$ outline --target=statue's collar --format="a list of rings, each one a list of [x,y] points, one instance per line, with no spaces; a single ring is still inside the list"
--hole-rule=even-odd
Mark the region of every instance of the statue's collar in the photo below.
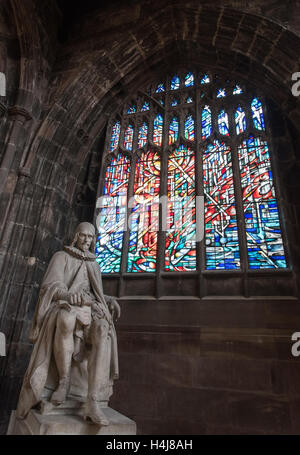
[[[78,259],[80,259],[86,261],[95,261],[96,257],[92,252],[88,251],[84,252],[81,250],[73,246],[64,246],[64,250],[72,256]]]

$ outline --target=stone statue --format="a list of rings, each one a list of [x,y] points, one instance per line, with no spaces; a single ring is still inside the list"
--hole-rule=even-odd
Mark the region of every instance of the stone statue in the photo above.
[[[18,419],[24,419],[30,410],[43,400],[58,406],[68,399],[78,399],[84,402],[84,418],[102,426],[108,425],[109,421],[101,409],[101,404],[107,403],[112,391],[113,380],[118,378],[118,363],[117,342],[113,319],[118,319],[120,315],[120,307],[116,300],[103,294],[100,268],[95,259],[95,228],[91,223],[83,222],[77,227],[72,244],[54,254],[43,279],[30,336],[34,346],[29,365],[23,382],[16,414]]]

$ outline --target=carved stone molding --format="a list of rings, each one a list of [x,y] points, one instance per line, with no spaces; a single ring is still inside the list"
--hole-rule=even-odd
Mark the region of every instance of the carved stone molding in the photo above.
[[[4,116],[4,115],[7,110],[7,108],[4,103],[0,102],[0,117]]]
[[[25,167],[20,167],[18,171],[19,176],[21,176],[28,177],[29,179],[31,173],[30,169]]]
[[[32,116],[30,114],[25,108],[15,105],[8,108],[8,113],[9,115],[17,118],[21,121],[26,122],[24,121],[32,120]]]

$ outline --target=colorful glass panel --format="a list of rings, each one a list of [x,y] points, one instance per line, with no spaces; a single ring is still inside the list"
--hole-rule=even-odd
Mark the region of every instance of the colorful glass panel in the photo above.
[[[195,138],[194,131],[194,120],[192,115],[188,115],[185,121],[184,130],[185,128],[185,138],[191,141],[194,141],[194,136]]]
[[[148,132],[148,127],[146,123],[142,123],[144,124],[139,128],[138,139],[138,148],[144,147],[145,146],[147,142]]]
[[[256,98],[254,98],[251,104],[252,113],[253,119],[254,127],[259,130],[265,130],[265,126],[263,112],[262,103]]]
[[[164,84],[162,83],[158,84],[158,85],[156,89],[156,93],[164,92],[165,90]]]
[[[170,90],[175,90],[179,89],[180,85],[180,78],[176,75],[172,78],[171,83],[170,87],[172,89]]]
[[[188,97],[186,100],[186,103],[189,104],[193,102],[193,101],[192,97]]]
[[[204,140],[210,136],[212,132],[212,122],[211,111],[209,107],[210,106],[205,106],[203,110],[202,111],[202,139]]]
[[[246,129],[246,120],[245,113],[241,106],[238,106],[236,111],[235,114],[236,133],[238,135],[245,131]]]
[[[181,146],[171,154],[168,161],[168,208],[165,257],[165,269],[168,271],[189,271],[196,270],[196,245],[195,202],[195,168],[194,153],[191,149]]]
[[[172,108],[173,107],[178,105],[178,100],[177,99],[173,99],[171,103]]]
[[[157,243],[159,221],[159,200],[160,174],[161,161],[159,155],[151,150],[143,153],[137,162],[134,181],[134,202],[129,222],[130,229],[127,272],[154,272],[156,267]]]
[[[97,225],[99,233],[97,237],[96,248],[96,259],[100,266],[102,273],[115,273],[120,271],[121,260],[124,232],[126,227],[127,194],[130,165],[128,158],[119,154],[118,157],[113,159],[106,169],[104,190],[102,200],[102,206],[97,221]]]
[[[176,141],[177,141],[179,132],[179,123],[177,118],[175,117],[174,117],[171,122],[169,128],[169,145],[170,145]]]
[[[194,78],[193,73],[189,72],[191,73],[188,73],[185,77],[185,86],[188,87],[193,86],[194,84]]]
[[[201,78],[200,83],[201,84],[205,84],[210,83],[210,79],[208,75],[206,74]]]
[[[127,113],[130,114],[136,113],[136,105],[133,104],[129,106]]]
[[[124,148],[127,150],[131,151],[132,149],[133,141],[134,129],[132,125],[129,125],[126,130],[125,132],[124,139]]]
[[[112,133],[110,143],[109,149],[111,153],[112,152],[117,149],[119,143],[119,139],[120,135],[121,125],[119,121],[115,123],[112,129]]]
[[[154,120],[153,129],[153,143],[158,146],[161,146],[162,142],[163,123],[163,118],[161,114],[158,114]]]
[[[141,109],[142,112],[147,111],[150,109],[150,103],[147,101],[145,101]]]
[[[218,118],[218,125],[220,133],[223,135],[229,136],[229,125],[228,114],[223,110],[222,109],[219,113]]]
[[[250,137],[248,140],[243,142],[238,151],[245,221],[249,267],[250,269],[281,268],[286,268],[286,263],[284,249],[280,226],[279,216],[268,147],[267,142],[258,138]]]
[[[239,85],[236,85],[233,90],[233,95],[235,95],[243,93],[243,91]]]
[[[232,164],[230,148],[223,143],[216,141],[208,146],[203,155],[203,180],[205,200],[205,233],[206,255],[206,269],[240,269],[240,261],[238,235],[233,178]]]
[[[225,97],[226,96],[226,92],[224,88],[223,89],[219,89],[217,93],[217,98]]]

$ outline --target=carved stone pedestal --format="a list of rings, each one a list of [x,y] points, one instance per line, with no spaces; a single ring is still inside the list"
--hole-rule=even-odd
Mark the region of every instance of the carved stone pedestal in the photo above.
[[[15,415],[15,411],[12,411],[7,434],[10,435],[136,435],[136,425],[134,421],[130,419],[109,407],[101,409],[111,423],[107,426],[100,426],[90,422],[84,421],[82,416],[83,412],[83,403],[76,401],[67,401],[62,405],[58,406],[54,406],[49,402],[42,402],[40,410],[32,409],[24,420],[17,419]]]

